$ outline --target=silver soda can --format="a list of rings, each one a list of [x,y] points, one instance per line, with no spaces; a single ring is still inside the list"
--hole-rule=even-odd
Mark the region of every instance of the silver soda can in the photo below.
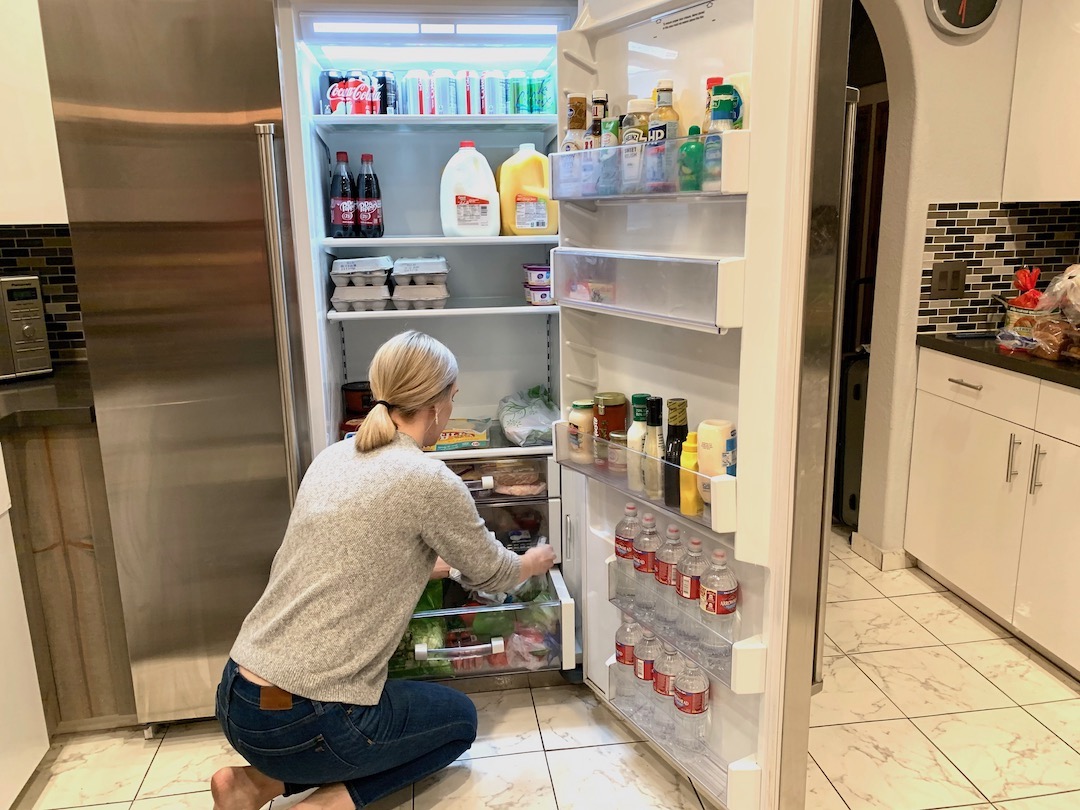
[[[480,113],[491,115],[508,115],[508,87],[506,78],[503,72],[499,70],[488,70],[481,73],[480,92]]]
[[[480,73],[473,70],[463,69],[456,73],[457,109],[459,115],[476,115],[481,113],[481,100]]]
[[[398,103],[401,114],[406,115],[424,115],[431,114],[430,95],[430,78],[425,70],[414,69],[406,73],[400,85]]]
[[[431,88],[432,112],[437,115],[452,115],[457,114],[457,97],[456,78],[453,72],[447,69],[437,69],[432,72],[430,82]]]
[[[376,70],[372,74],[374,90],[378,95],[378,105],[376,109],[373,104],[373,112],[377,114],[387,114],[392,115],[397,113],[397,84],[394,71],[386,70]]]

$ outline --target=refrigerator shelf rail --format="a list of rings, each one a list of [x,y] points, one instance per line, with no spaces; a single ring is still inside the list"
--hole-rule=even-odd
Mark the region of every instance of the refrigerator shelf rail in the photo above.
[[[328,320],[344,322],[385,319],[437,318],[502,314],[528,316],[549,316],[558,314],[558,307],[554,305],[544,306],[535,306],[524,302],[517,298],[455,298],[451,297],[436,308],[393,309],[393,298],[387,303],[389,308],[381,310],[339,312],[331,309],[327,315]]]
[[[727,664],[722,667],[710,666],[705,663],[705,658],[691,646],[679,640],[675,634],[664,630],[654,620],[642,618],[641,612],[635,606],[617,595],[617,557],[613,555],[606,560],[608,579],[608,601],[621,612],[630,615],[644,628],[651,630],[663,642],[669,644],[734,693],[742,695],[762,694],[765,689],[765,679],[766,647],[760,636],[739,640],[725,638],[708,628],[698,619],[697,626],[702,638],[706,634],[713,636],[727,648]]]
[[[609,314],[711,333],[723,332],[743,326],[743,303],[745,279],[745,260],[741,257],[706,257],[696,258],[565,247],[552,250],[552,281],[555,300],[562,307]]]
[[[628,461],[636,456],[643,469],[655,468],[661,481],[667,468],[673,468],[683,476],[690,476],[696,484],[708,486],[711,494],[711,504],[705,504],[702,514],[687,515],[666,505],[662,498],[652,498],[645,492],[632,488],[625,470],[619,471],[571,456],[569,422],[559,421],[553,425],[556,462],[589,478],[598,481],[630,497],[649,504],[650,508],[674,519],[690,522],[704,527],[717,534],[736,533],[736,477],[727,475],[709,476],[680,468],[661,459],[650,457],[622,446],[615,446],[605,440],[589,438],[595,450],[606,460],[610,449],[614,449],[616,454],[622,454]],[[735,557],[741,560],[738,538],[736,536]]]
[[[643,200],[658,201],[681,201],[748,194],[750,134],[747,130],[731,130],[720,134],[722,149],[719,182],[705,183],[710,187],[703,189],[703,179],[699,173],[694,183],[682,169],[679,158],[682,147],[689,143],[704,144],[709,135],[675,138],[652,143],[641,142],[574,151],[555,152],[550,155],[553,199],[570,202],[590,201],[615,202]]]
[[[427,132],[476,131],[510,131],[526,133],[539,133],[549,141],[558,123],[557,115],[531,114],[515,115],[312,115],[306,119],[320,135],[359,133],[366,131],[416,133]]]
[[[357,250],[376,252],[380,252],[387,248],[418,247],[500,246],[510,247],[525,245],[558,245],[559,235],[527,236],[459,237],[450,237],[439,235],[412,235],[387,236],[376,238],[340,238],[326,237],[315,240],[322,248],[332,255],[353,256]]]

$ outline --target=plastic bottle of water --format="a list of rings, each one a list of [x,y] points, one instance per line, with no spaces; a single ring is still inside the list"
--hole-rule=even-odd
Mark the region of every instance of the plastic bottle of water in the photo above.
[[[635,646],[635,676],[638,695],[638,706],[643,715],[641,723],[648,725],[653,706],[652,696],[655,661],[662,653],[661,643],[655,636],[651,630],[644,629],[641,638]]]
[[[680,529],[674,525],[669,525],[666,532],[666,542],[656,554],[656,571],[655,578],[658,590],[655,617],[655,623],[659,632],[670,637],[674,634],[679,608],[677,589],[677,573],[676,566],[685,554],[685,548],[682,543]]]
[[[694,664],[690,664],[676,677],[674,689],[674,706],[676,711],[675,726],[675,741],[676,747],[688,753],[699,754],[704,752],[705,737],[709,704],[709,681],[701,669]]]
[[[739,593],[739,585],[733,573],[728,566],[726,550],[718,549],[713,552],[711,567],[701,579],[700,590],[700,609],[704,628],[701,641],[702,663],[709,669],[720,672],[730,668],[731,644],[734,640],[736,615]]]
[[[677,564],[677,591],[679,599],[679,611],[676,623],[676,638],[686,651],[693,653],[697,651],[701,640],[700,599],[700,578],[708,568],[708,564],[703,554],[703,548],[701,540],[697,538],[691,538],[687,546],[687,553]]]
[[[642,629],[630,615],[622,614],[623,623],[617,631],[615,638],[617,668],[614,674],[615,680],[613,687],[616,703],[623,709],[636,709],[638,694],[635,681],[635,649],[642,636]]]
[[[654,665],[652,726],[655,738],[663,742],[670,741],[674,737],[675,721],[674,694],[675,680],[685,666],[684,660],[672,646],[664,643],[661,654],[656,660]]]
[[[635,571],[634,610],[639,620],[649,623],[653,620],[657,602],[658,587],[655,579],[656,565],[656,553],[663,543],[658,535],[655,516],[647,512],[642,518],[642,530],[634,542],[634,567]]]
[[[625,609],[633,606],[635,577],[633,554],[635,541],[641,531],[641,523],[638,517],[636,504],[626,503],[624,517],[615,527],[616,573],[616,600]]]

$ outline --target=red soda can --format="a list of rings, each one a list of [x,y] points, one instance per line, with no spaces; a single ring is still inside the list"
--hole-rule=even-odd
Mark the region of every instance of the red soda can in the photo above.
[[[361,114],[372,114],[372,87],[370,78],[363,70],[352,70],[347,73],[346,90],[346,114],[354,115]]]

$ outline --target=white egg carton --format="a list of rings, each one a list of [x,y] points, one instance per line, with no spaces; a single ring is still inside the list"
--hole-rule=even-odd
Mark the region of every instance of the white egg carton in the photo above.
[[[394,266],[393,260],[388,256],[341,259],[337,259],[333,262],[330,275],[335,287],[354,286],[374,286],[385,285],[387,278],[387,274]]]
[[[337,312],[385,310],[391,298],[389,287],[385,286],[348,286],[336,288],[330,303]]]
[[[405,285],[397,286],[394,290],[393,296],[395,303],[402,302],[424,302],[441,300],[445,301],[449,296],[448,289],[445,284],[428,284],[426,285]]]
[[[449,268],[444,257],[422,257],[418,258],[399,259],[394,262],[392,275],[395,282],[400,285],[417,284],[445,284],[446,276],[449,272]]]
[[[413,310],[440,309],[446,308],[447,298],[431,300],[417,300],[413,301],[397,299],[394,299],[395,308],[399,310]]]

